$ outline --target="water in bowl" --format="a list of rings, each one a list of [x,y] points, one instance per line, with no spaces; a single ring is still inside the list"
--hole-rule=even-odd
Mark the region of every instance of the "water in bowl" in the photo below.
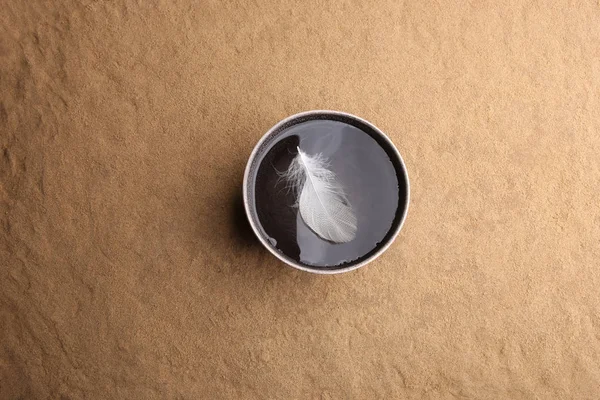
[[[355,126],[340,121],[328,120],[311,120],[293,125],[283,130],[264,152],[255,173],[254,203],[260,228],[272,246],[289,258],[306,266],[321,268],[335,268],[359,261],[372,254],[390,233],[404,206],[403,200],[406,193],[406,183],[400,178],[397,169],[379,140]],[[323,239],[309,228],[294,205],[298,194],[291,191],[279,172],[286,171],[299,149],[310,155],[321,153],[329,162],[329,169],[334,172],[357,216],[357,227],[355,239],[345,243],[334,243]]]

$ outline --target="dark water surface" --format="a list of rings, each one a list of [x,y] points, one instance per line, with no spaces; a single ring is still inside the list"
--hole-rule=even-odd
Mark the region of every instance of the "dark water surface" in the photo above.
[[[263,154],[255,176],[255,205],[262,230],[270,243],[289,258],[308,266],[325,267],[335,267],[361,259],[373,252],[388,234],[400,210],[399,201],[405,194],[404,182],[399,182],[397,172],[387,153],[377,141],[367,133],[356,127],[339,121],[313,120],[294,125],[284,130]],[[333,243],[322,239],[305,224],[294,204],[297,195],[286,188],[287,182],[281,180],[278,171],[285,171],[297,153],[297,147],[310,155],[321,153],[329,160],[331,169],[336,175],[357,215],[357,233],[355,239],[346,243]]]

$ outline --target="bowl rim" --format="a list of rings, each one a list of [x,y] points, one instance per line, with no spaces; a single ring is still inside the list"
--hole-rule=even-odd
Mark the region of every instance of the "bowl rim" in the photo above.
[[[264,247],[271,253],[285,264],[291,267],[304,271],[317,274],[337,274],[352,271],[364,266],[373,261],[386,251],[396,239],[400,232],[405,222],[407,215],[410,202],[410,182],[406,165],[399,151],[389,137],[380,129],[370,122],[355,115],[346,112],[330,110],[311,110],[294,114],[278,122],[263,135],[254,147],[248,159],[244,173],[243,184],[243,200],[246,217],[254,233]],[[250,214],[250,200],[248,197],[248,184],[251,166],[258,153],[261,146],[269,137],[283,125],[303,117],[310,116],[316,114],[326,114],[355,120],[362,124],[366,125],[379,135],[387,144],[400,163],[406,183],[406,187],[405,206],[399,223],[387,240],[379,249],[367,258],[357,263],[343,267],[331,269],[307,266],[285,257],[271,245],[261,233],[258,227]]]

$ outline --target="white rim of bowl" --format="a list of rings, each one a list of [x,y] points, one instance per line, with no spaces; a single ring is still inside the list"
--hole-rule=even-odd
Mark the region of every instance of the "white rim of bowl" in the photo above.
[[[410,183],[406,166],[404,161],[399,151],[389,137],[380,129],[368,121],[355,115],[345,112],[329,110],[311,110],[292,115],[280,121],[267,131],[257,143],[249,157],[245,170],[243,182],[243,199],[246,216],[255,235],[266,249],[276,257],[287,265],[300,270],[317,274],[335,274],[347,272],[360,268],[375,260],[388,249],[398,236],[405,222],[407,215],[410,202]],[[326,114],[353,119],[373,129],[387,144],[399,161],[402,169],[406,183],[405,207],[399,223],[386,242],[377,251],[367,258],[355,264],[344,267],[329,269],[331,268],[321,268],[317,266],[313,267],[301,264],[286,257],[271,245],[261,233],[255,222],[250,214],[250,200],[248,197],[248,184],[251,166],[262,144],[277,130],[283,125],[291,121],[302,117],[314,115],[316,114]]]

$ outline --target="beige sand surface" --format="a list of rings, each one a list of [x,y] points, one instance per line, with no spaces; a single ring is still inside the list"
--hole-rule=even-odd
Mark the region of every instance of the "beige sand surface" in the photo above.
[[[600,5],[597,1],[545,2],[529,1],[260,1],[174,0],[144,1],[0,0],[0,399],[420,399],[600,399]],[[258,245],[244,223],[240,202],[243,168],[254,144],[269,127],[290,114],[320,107],[350,112],[370,120],[389,134],[405,158],[412,182],[412,205],[401,236],[384,256],[364,269],[341,276],[315,276],[286,268]]]

